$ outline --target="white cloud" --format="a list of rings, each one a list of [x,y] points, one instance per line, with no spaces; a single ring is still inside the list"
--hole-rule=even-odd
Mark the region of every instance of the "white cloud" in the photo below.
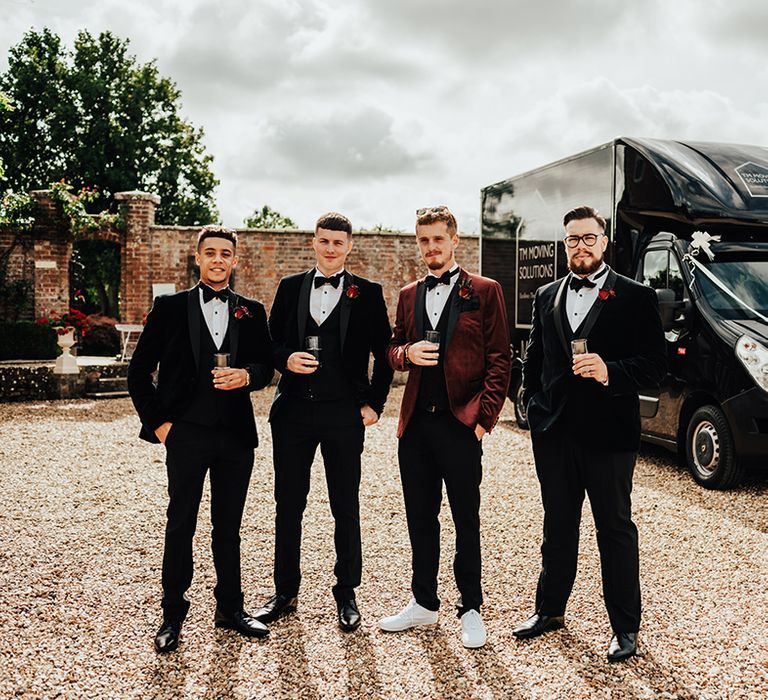
[[[345,182],[383,178],[419,171],[434,164],[434,159],[428,154],[408,149],[395,133],[393,118],[385,112],[374,108],[366,108],[352,113],[342,111],[338,113],[269,119],[259,124],[254,131],[254,144],[237,154],[230,164],[231,170],[238,175],[276,178],[286,183],[300,180],[313,181],[333,179]]]
[[[509,131],[514,135],[505,145],[505,150],[512,152],[527,152],[537,157],[543,152],[560,152],[565,154],[589,147],[622,135],[686,140],[759,142],[764,138],[768,103],[759,104],[756,111],[740,109],[731,99],[713,91],[659,90],[650,86],[622,89],[607,80],[600,78],[562,90],[555,95],[538,103],[534,109],[519,118],[510,120]]]
[[[359,0],[255,0],[249,4],[233,0],[135,0],[131,4],[110,0],[64,3],[53,0],[0,0],[0,50],[17,44],[27,28],[49,26],[69,43],[78,29],[111,30],[131,40],[130,49],[143,62],[156,58],[160,72],[176,81],[182,91],[185,116],[204,130],[221,184],[217,194],[225,223],[238,224],[255,206],[267,203],[309,227],[320,212],[337,207],[350,215],[357,226],[388,225],[409,230],[417,206],[446,202],[455,210],[465,231],[478,227],[480,187],[621,135],[764,143],[768,103],[760,89],[768,70],[763,32],[768,10],[759,0],[713,0],[705,9],[696,1],[629,3],[606,0],[556,0],[538,4],[520,0]]]

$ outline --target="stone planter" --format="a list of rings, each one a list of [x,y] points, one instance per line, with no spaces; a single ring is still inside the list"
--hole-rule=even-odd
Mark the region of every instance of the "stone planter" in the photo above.
[[[79,370],[76,359],[71,352],[71,347],[75,344],[74,333],[74,328],[69,328],[63,333],[58,334],[57,341],[58,345],[62,348],[62,354],[57,358],[54,370],[54,374],[78,374]]]

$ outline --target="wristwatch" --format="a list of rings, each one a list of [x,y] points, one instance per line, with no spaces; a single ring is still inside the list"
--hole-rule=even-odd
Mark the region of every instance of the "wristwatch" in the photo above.
[[[410,360],[408,353],[409,348],[411,347],[412,343],[407,343],[409,344],[406,344],[404,352],[405,364],[407,367],[413,367],[414,363]]]

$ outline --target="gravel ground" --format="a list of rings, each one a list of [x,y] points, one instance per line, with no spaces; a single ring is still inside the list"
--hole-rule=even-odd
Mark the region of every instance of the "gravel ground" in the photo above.
[[[704,492],[662,451],[643,451],[635,479],[635,516],[640,531],[644,616],[639,657],[614,667],[603,659],[611,633],[602,600],[594,531],[586,505],[579,574],[568,612],[567,628],[530,642],[517,642],[510,629],[531,614],[542,516],[528,436],[514,427],[510,410],[485,444],[482,521],[488,645],[477,652],[462,648],[452,607],[457,595],[450,568],[453,531],[447,507],[443,511],[443,562],[439,584],[444,604],[437,627],[395,635],[379,633],[374,620],[398,610],[409,598],[409,551],[396,459],[396,415],[402,388],[396,388],[382,422],[369,430],[363,464],[362,503],[364,571],[358,599],[365,621],[360,631],[346,636],[337,629],[332,595],[332,527],[322,469],[316,468],[305,522],[304,579],[298,613],[274,625],[268,640],[249,640],[213,627],[212,574],[205,495],[196,545],[196,577],[190,593],[192,604],[178,652],[160,658],[151,645],[157,624],[165,492],[164,449],[137,440],[138,422],[128,400],[0,404],[0,698],[543,698],[767,698],[768,682],[768,475],[755,476],[745,488],[729,493]],[[265,392],[253,397],[262,444],[259,448],[243,526],[243,567],[247,606],[254,608],[271,593],[273,530],[271,448],[265,416],[271,396]]]

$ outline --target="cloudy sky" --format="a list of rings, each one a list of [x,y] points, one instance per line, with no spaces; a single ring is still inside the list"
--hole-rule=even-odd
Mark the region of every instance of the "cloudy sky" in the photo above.
[[[357,229],[381,225],[412,231],[414,208],[443,202],[454,209],[465,232],[478,230],[480,187],[623,135],[768,144],[768,3],[758,0],[634,0],[238,0],[0,0],[0,70],[7,69],[7,51],[28,29],[48,26],[70,43],[79,29],[108,30],[130,40],[130,50],[143,62],[156,59],[161,73],[175,81],[182,91],[184,115],[203,129],[220,183],[216,197],[225,224],[238,225],[256,207],[266,203],[310,228],[318,214],[333,208],[349,215]]]

